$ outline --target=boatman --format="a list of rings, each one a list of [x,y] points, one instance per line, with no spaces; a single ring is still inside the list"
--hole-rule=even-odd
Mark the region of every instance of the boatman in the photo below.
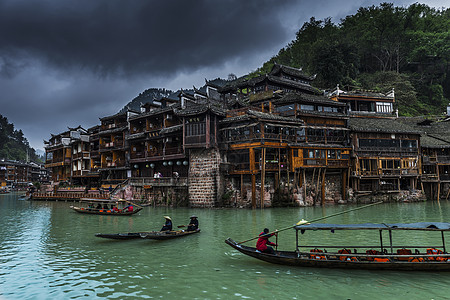
[[[165,223],[161,230],[162,231],[172,231],[172,221],[170,217],[168,216],[164,216],[165,220]]]
[[[197,219],[197,216],[193,215],[190,218],[190,224],[188,226],[187,231],[194,231],[198,229],[199,225],[199,223]]]
[[[275,234],[276,233],[273,233],[269,234],[269,230],[270,229],[266,228],[259,234],[259,237],[256,244],[256,249],[262,252],[271,254],[275,254],[275,252],[273,248],[271,247],[270,246],[277,246],[278,245],[269,241],[269,238]],[[271,245],[269,246],[268,246],[266,245]]]

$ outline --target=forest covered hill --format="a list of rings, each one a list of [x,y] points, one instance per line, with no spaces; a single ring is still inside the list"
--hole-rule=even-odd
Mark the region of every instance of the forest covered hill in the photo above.
[[[450,100],[450,9],[436,9],[417,3],[407,7],[397,7],[389,3],[383,3],[378,6],[362,7],[353,15],[349,15],[336,24],[329,19],[317,20],[313,17],[297,32],[295,39],[257,70],[248,76],[252,77],[269,72],[275,63],[301,68],[308,74],[317,74],[317,79],[312,83],[317,87],[323,89],[334,89],[338,83],[341,89],[347,90],[362,89],[386,93],[394,89],[400,115],[409,116],[436,114],[441,114]]]
[[[9,123],[8,119],[0,114],[0,159],[27,161],[27,154],[29,161],[42,162],[42,158],[36,153],[35,149],[30,147],[28,140],[24,136],[22,130],[15,129],[13,124]]]

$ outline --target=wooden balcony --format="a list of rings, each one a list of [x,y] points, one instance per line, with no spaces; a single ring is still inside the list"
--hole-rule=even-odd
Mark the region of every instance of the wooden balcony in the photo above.
[[[135,163],[133,162],[153,161],[162,159],[166,159],[181,158],[186,156],[181,145],[177,147],[167,147],[160,149],[153,148],[153,149],[149,151],[131,152],[130,157],[130,162]]]
[[[161,178],[141,177],[133,177],[135,178],[130,178],[129,183],[130,185],[135,186],[145,187],[149,188],[154,187],[172,187],[176,186],[181,187],[186,187],[188,184],[188,178],[186,177],[174,178]]]
[[[118,160],[114,162],[109,161],[103,164],[102,163],[102,168],[115,168],[124,167],[126,166],[125,161],[126,160]]]
[[[73,160],[85,158],[88,159],[90,158],[90,153],[87,151],[82,151],[84,152],[80,152],[72,155],[72,158]]]
[[[111,142],[100,144],[100,150],[106,149],[108,150],[112,150],[116,148],[123,148],[124,146],[124,142],[122,141],[113,141],[115,142]]]
[[[90,170],[76,170],[78,171],[73,171],[72,176],[76,176],[74,177],[81,176],[86,176],[89,172],[90,174]]]
[[[386,177],[390,177],[411,176],[418,176],[419,174],[419,170],[417,169],[379,169],[375,170],[361,170],[355,171],[353,175],[356,176],[378,177],[384,176]]]

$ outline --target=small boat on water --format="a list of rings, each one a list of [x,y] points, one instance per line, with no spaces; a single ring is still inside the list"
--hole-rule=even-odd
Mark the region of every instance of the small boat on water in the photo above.
[[[129,239],[147,239],[164,240],[176,238],[194,234],[200,232],[200,229],[192,231],[179,230],[171,231],[156,231],[144,232],[128,233],[106,234],[99,233],[95,234],[96,237],[112,239],[122,239],[120,240]]]
[[[423,222],[419,223],[375,224],[372,223],[343,225],[339,224],[305,224],[293,226],[296,232],[296,251],[281,251],[275,250],[274,254],[260,252],[255,248],[242,245],[229,238],[225,242],[235,249],[244,254],[267,262],[292,266],[328,268],[396,270],[407,271],[450,271],[450,254],[447,253],[444,233],[450,231],[450,223],[432,222]],[[319,231],[330,231],[332,234],[348,232],[357,237],[359,231],[366,231],[364,236],[369,236],[368,231],[379,231],[379,242],[376,246],[372,244],[358,245],[341,245],[307,244],[300,244],[299,237],[307,233],[313,233]],[[443,242],[439,245],[415,245],[411,243],[394,244],[393,237],[393,232],[398,236],[403,236],[420,232],[439,235],[435,237]],[[382,238],[388,234],[387,242]]]
[[[79,213],[89,214],[104,215],[112,215],[116,216],[125,215],[132,215],[142,210],[142,207],[135,207],[136,205],[128,201],[124,200],[112,201],[114,200],[107,200],[109,201],[94,199],[82,199],[80,202],[80,206],[71,205],[70,208],[75,211]]]

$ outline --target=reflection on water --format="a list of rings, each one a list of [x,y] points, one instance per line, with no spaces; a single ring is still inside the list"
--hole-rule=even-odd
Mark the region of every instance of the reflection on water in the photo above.
[[[258,234],[263,228],[278,229],[292,225],[302,218],[309,220],[349,209],[349,206],[254,210],[199,210],[160,208],[147,208],[133,217],[82,215],[69,210],[70,203],[60,202],[30,202],[19,200],[16,194],[0,195],[0,298],[9,299],[59,299],[104,297],[116,299],[153,298],[184,299],[366,299],[445,299],[450,293],[448,286],[450,274],[414,273],[383,271],[334,270],[290,267],[270,264],[244,256],[226,245],[224,241],[227,236],[239,241],[248,239]],[[383,204],[328,219],[329,223],[393,222],[449,221],[449,206],[448,201],[405,204]],[[109,233],[141,231],[159,229],[164,222],[163,215],[171,215],[175,225],[186,224],[193,213],[199,216],[202,233],[181,239],[166,241],[141,240],[119,241],[100,239],[93,236],[97,232]],[[372,239],[367,233],[346,237],[337,233],[328,236],[326,242],[330,244]],[[288,230],[279,235],[279,249],[292,250],[295,244],[295,232]],[[439,243],[439,237],[418,234],[414,239],[418,243]],[[313,234],[305,234],[301,240],[314,242],[317,237]],[[393,236],[400,240],[403,236]]]

